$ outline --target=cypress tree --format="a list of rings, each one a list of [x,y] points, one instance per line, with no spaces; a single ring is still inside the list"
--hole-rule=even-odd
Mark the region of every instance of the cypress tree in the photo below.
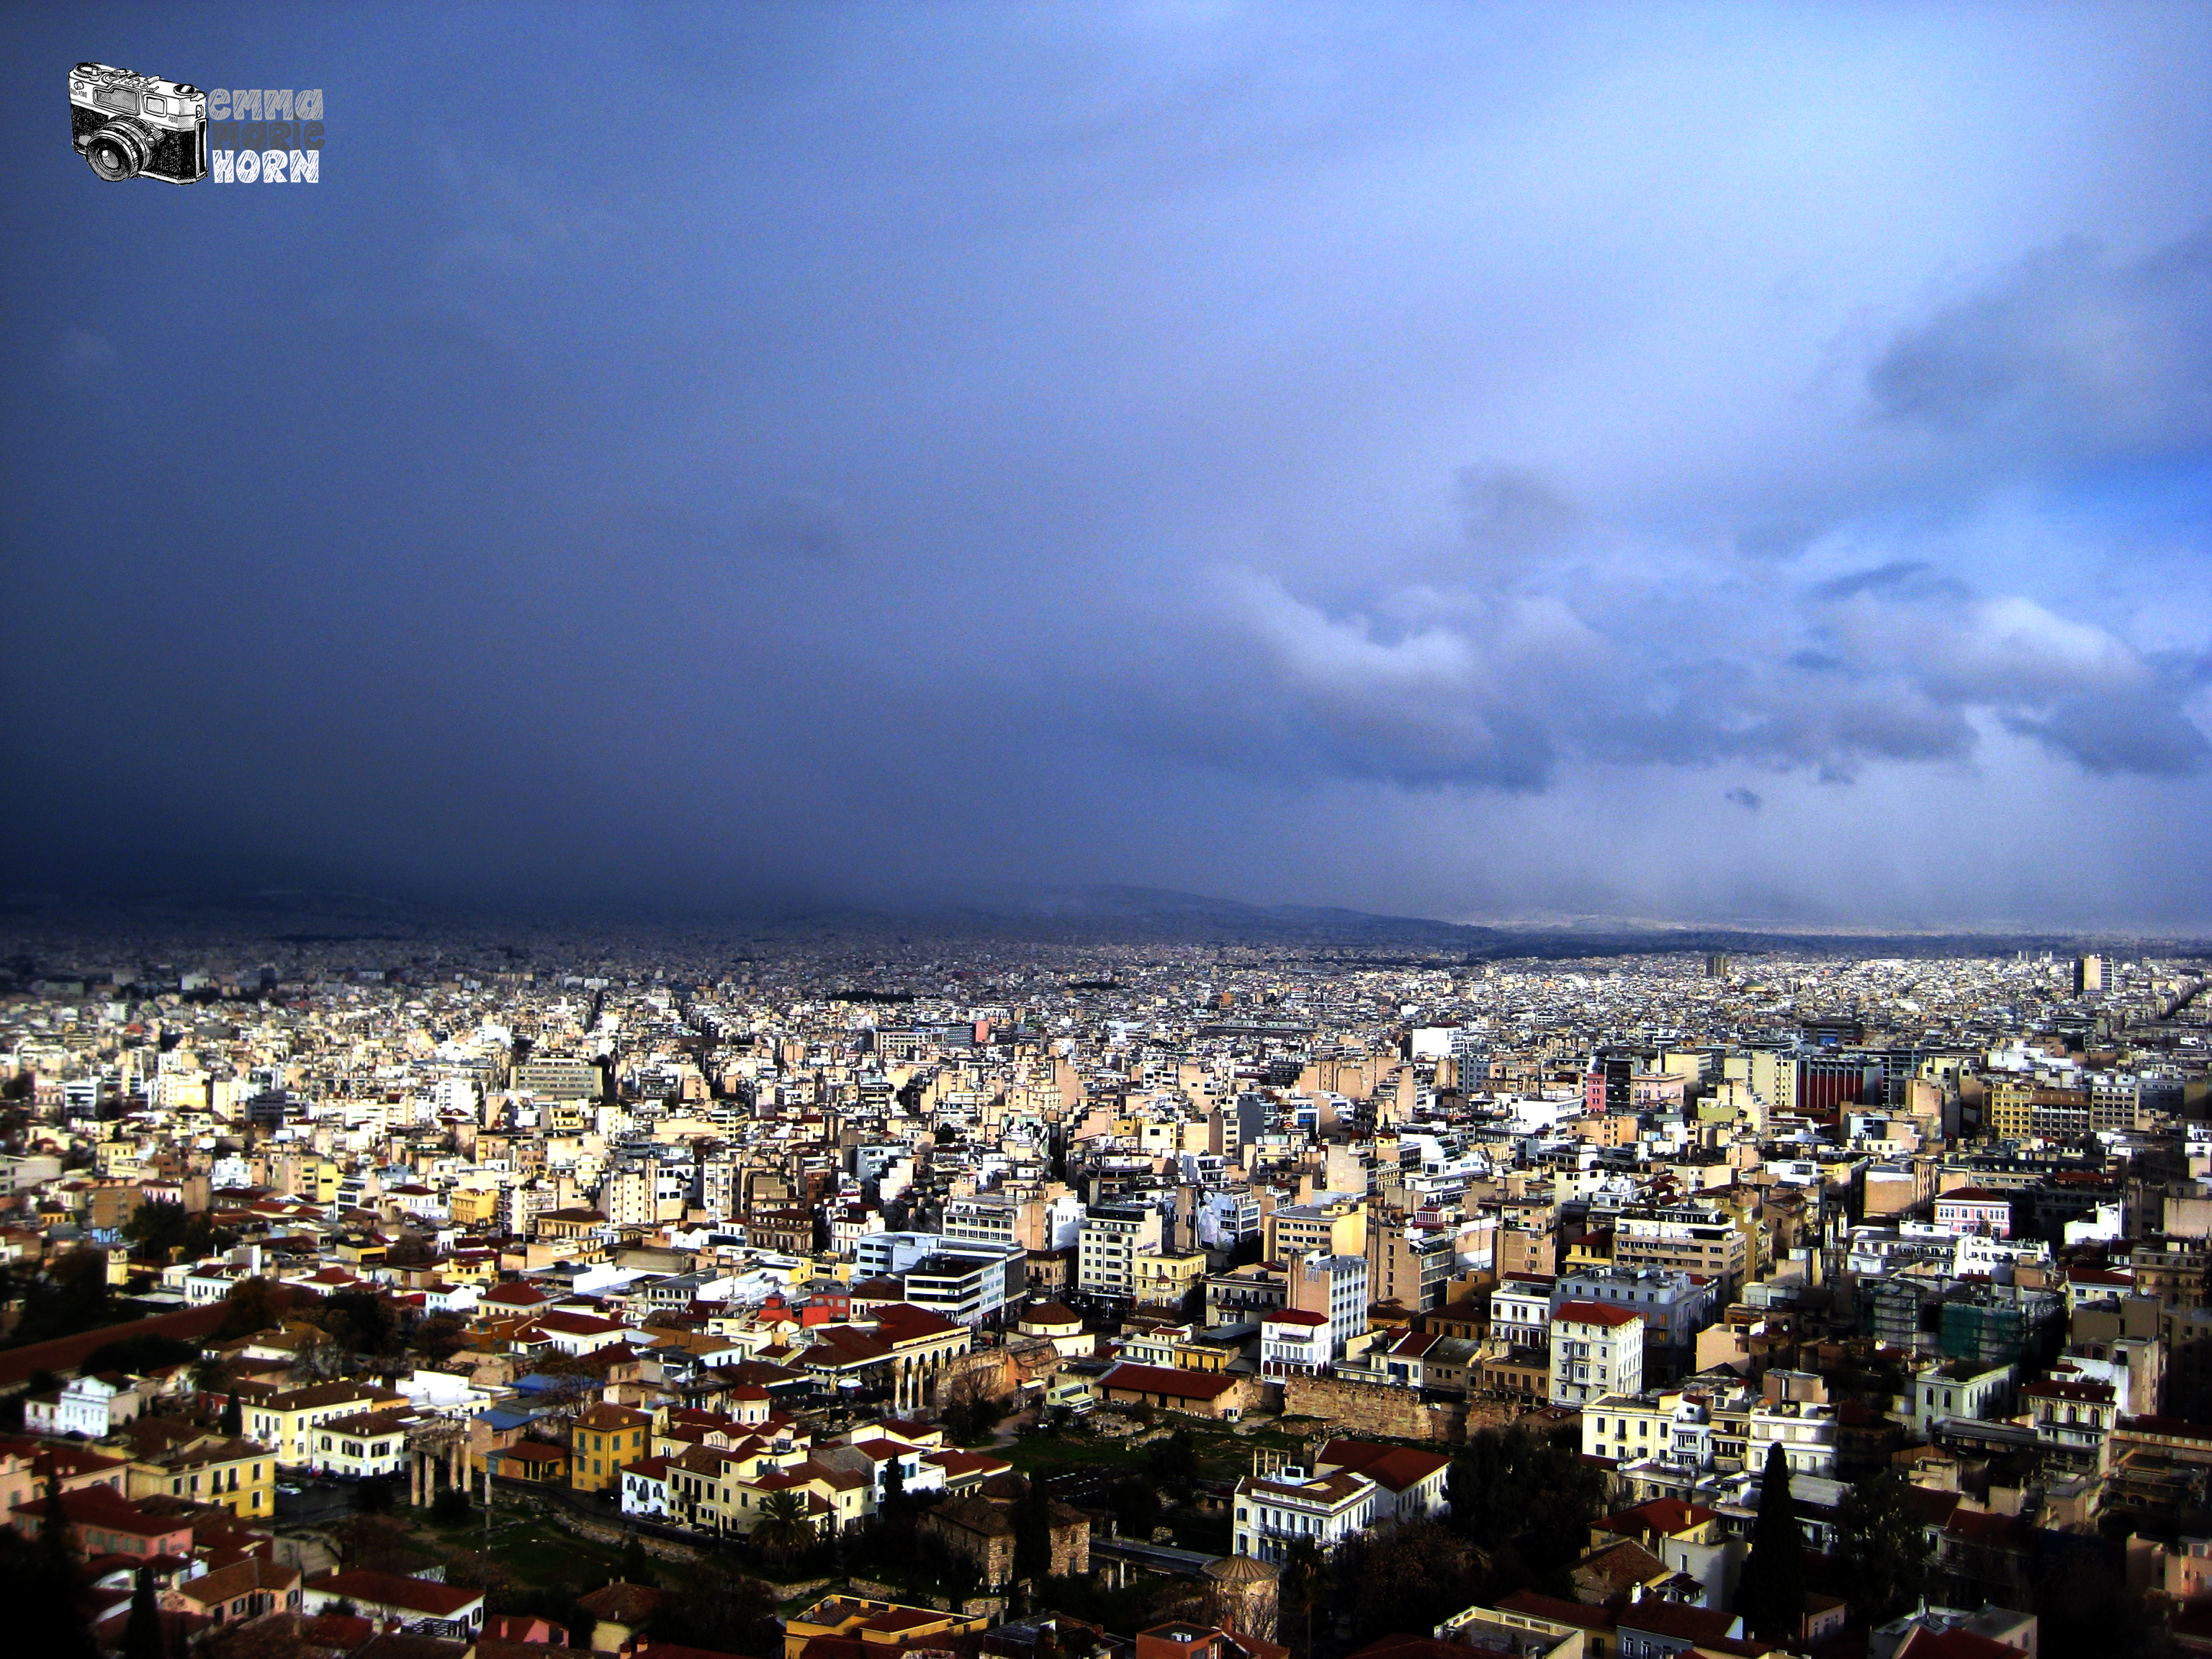
[[[1771,1443],[1765,1468],[1753,1543],[1738,1593],[1736,1607],[1748,1633],[1763,1640],[1784,1643],[1798,1641],[1802,1631],[1804,1601],[1802,1531],[1790,1486],[1790,1474],[1781,1443]]]
[[[122,1644],[122,1659],[167,1659],[157,1598],[151,1568],[140,1567]]]
[[[74,1589],[77,1577],[58,1477],[50,1474],[46,1486],[40,1538],[40,1553],[43,1568],[57,1583]]]

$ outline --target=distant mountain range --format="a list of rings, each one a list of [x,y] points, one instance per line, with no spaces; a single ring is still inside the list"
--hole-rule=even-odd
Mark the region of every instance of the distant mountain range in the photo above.
[[[696,938],[722,929],[764,943],[785,937],[974,940],[1099,945],[1159,944],[1317,949],[1348,962],[1463,963],[1513,959],[1570,960],[1665,953],[1946,957],[2105,950],[2172,957],[2212,957],[2212,940],[2044,932],[1807,930],[1599,919],[1560,923],[1475,925],[1323,906],[1263,905],[1157,887],[1102,884],[1011,888],[936,900],[870,905],[788,903],[746,911],[627,913],[580,908],[555,915],[514,906],[476,910],[384,895],[311,889],[214,894],[173,891],[71,901],[55,898],[0,901],[0,932],[76,933],[87,937],[149,931],[221,933],[293,943],[390,940],[475,929],[507,935],[540,924],[573,933],[600,922],[631,936],[665,926]]]
[[[940,905],[839,913],[851,921],[965,935],[1087,943],[1140,942],[1304,946],[1389,960],[1480,962],[1518,958],[1559,960],[1673,952],[1922,957],[1985,956],[2023,950],[2068,953],[2105,947],[2177,956],[2212,953],[2212,942],[2030,933],[1783,932],[1741,927],[1595,921],[1569,925],[1483,925],[1369,913],[1338,907],[1261,905],[1170,890],[1121,884],[1020,890]],[[805,919],[817,927],[830,919],[817,913]]]

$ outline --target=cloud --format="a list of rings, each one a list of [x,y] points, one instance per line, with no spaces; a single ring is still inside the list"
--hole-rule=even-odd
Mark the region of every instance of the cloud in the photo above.
[[[1495,465],[1464,467],[1457,477],[1462,527],[1469,543],[1482,550],[1516,554],[1555,551],[1577,527],[1580,515],[1561,489],[1537,469]]]
[[[1810,596],[1818,601],[1834,602],[1870,593],[1920,598],[1936,596],[1965,598],[1968,591],[1963,582],[1954,577],[1936,575],[1927,560],[1895,560],[1882,565],[1816,583],[1810,590]]]
[[[2107,628],[2061,615],[2025,594],[1976,595],[1966,581],[1922,560],[1897,560],[1804,584],[1787,605],[1719,565],[1641,559],[1528,576],[1514,592],[1427,585],[1372,593],[1361,605],[1332,610],[1250,571],[1224,579],[1227,625],[1259,654],[1245,656],[1250,744],[1274,753],[1276,764],[1429,786],[1440,782],[1518,789],[1547,787],[1562,766],[1580,763],[1691,768],[1736,761],[1849,781],[1871,763],[1963,762],[1978,749],[1977,716],[1987,714],[2094,774],[2188,774],[2203,763],[2206,745],[2180,708],[2205,676],[2158,669]],[[1674,615],[1698,617],[1704,625],[1676,629]]]
[[[1879,413],[1890,422],[1919,425],[1949,436],[1988,436],[2045,447],[2064,444],[2081,449],[2156,452],[2203,443],[2212,433],[2212,226],[2138,259],[2115,262],[2087,238],[2075,237],[2030,254],[1981,292],[1948,306],[1925,322],[1899,331],[1868,372],[1868,386]]]
[[[1727,790],[1724,799],[1750,812],[1758,812],[1764,805],[1763,798],[1758,793],[1746,787],[1739,787]]]
[[[1753,8],[1748,29],[1646,8],[1440,8],[1377,3],[1303,11],[1291,35],[1239,9],[908,10],[888,29],[818,9],[642,33],[555,9],[525,36],[472,14],[389,9],[339,32],[301,9],[287,61],[345,60],[384,102],[376,167],[214,235],[155,283],[112,251],[117,207],[167,213],[161,192],[33,191],[28,234],[56,253],[12,287],[6,474],[10,609],[40,619],[6,661],[5,758],[53,804],[14,825],[22,869],[170,867],[299,856],[368,885],[384,870],[537,874],[550,889],[814,881],[826,892],[991,870],[1391,906],[1741,902],[1778,913],[2083,904],[2094,891],[2180,915],[2212,885],[2175,848],[2212,805],[2203,743],[2212,717],[2212,458],[2200,203],[2212,199],[2212,20],[2197,12]],[[132,445],[96,443],[55,380],[94,388],[143,360],[200,410]],[[592,127],[557,87],[582,63],[597,106],[679,107],[706,160],[678,164],[652,124]],[[165,619],[88,679],[76,659],[124,593],[162,592]],[[87,537],[87,502],[160,537]]]

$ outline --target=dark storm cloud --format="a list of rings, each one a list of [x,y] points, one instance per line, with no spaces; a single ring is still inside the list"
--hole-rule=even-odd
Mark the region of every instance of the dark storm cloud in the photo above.
[[[2095,774],[2129,772],[2154,775],[2184,775],[2202,770],[2209,755],[2204,735],[2177,712],[2171,697],[2138,692],[2118,696],[2077,695],[2059,699],[2040,715],[2008,714],[2004,718],[2009,729],[2036,739]]]
[[[1470,543],[1479,549],[1511,553],[1555,551],[1577,526],[1579,515],[1562,490],[1536,470],[1504,465],[1462,467],[1457,479],[1463,529]]]
[[[1869,388],[1885,416],[1962,434],[1993,427],[2015,443],[2069,445],[2079,459],[2106,447],[2196,446],[2212,435],[2212,227],[2136,259],[2117,261],[2083,237],[2032,253],[1990,288],[1899,333],[1869,371]]]
[[[1810,597],[1820,601],[1838,601],[1865,593],[1908,593],[1916,596],[1937,595],[1961,599],[1968,596],[1965,585],[1956,578],[1936,574],[1927,560],[1898,560],[1869,569],[1858,571],[1817,583],[1810,590]]]
[[[1135,882],[1449,913],[1530,903],[1670,910],[2081,907],[2090,863],[2113,912],[2193,917],[2212,897],[2174,838],[2202,811],[2209,600],[2203,235],[2183,216],[2212,193],[2212,31],[2195,15],[1567,11],[1389,4],[1302,9],[552,9],[531,15],[295,12],[247,27],[158,9],[113,13],[112,52],[210,83],[326,84],[332,136],[319,184],[282,191],[97,185],[51,138],[55,69],[86,55],[78,11],[9,11],[7,131],[22,156],[0,371],[18,418],[0,433],[10,651],[0,658],[0,745],[34,809],[11,816],[10,868],[40,884],[272,877],[453,890],[725,899],[797,891],[863,895],[975,879]]]

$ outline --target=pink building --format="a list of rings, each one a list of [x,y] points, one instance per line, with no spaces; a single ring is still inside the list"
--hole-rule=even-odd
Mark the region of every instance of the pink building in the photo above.
[[[1935,1201],[1935,1223],[1938,1227],[1956,1236],[1978,1234],[2000,1238],[2009,1237],[2010,1202],[2009,1195],[1991,1189],[1969,1187],[1939,1194]]]

